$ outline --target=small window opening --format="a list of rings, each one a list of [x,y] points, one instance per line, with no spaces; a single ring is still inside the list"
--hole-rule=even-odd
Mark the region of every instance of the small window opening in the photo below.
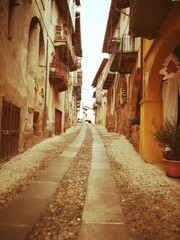
[[[39,131],[39,112],[35,111],[34,113],[33,120],[33,125],[34,135],[38,135]]]

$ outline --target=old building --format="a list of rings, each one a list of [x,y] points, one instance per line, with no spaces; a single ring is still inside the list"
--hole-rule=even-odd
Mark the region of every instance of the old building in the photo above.
[[[139,137],[139,125],[135,125],[133,124],[139,122],[139,112],[140,90],[140,39],[136,39],[128,35],[129,27],[129,11],[130,1],[118,1],[112,0],[109,13],[103,45],[102,52],[110,55],[106,64],[105,72],[100,90],[106,92],[107,99],[106,120],[105,124],[108,131],[121,133],[125,135],[134,142],[134,144],[138,151]]]
[[[109,12],[102,52],[110,54],[107,64],[109,66],[103,81],[102,89],[107,90],[107,104],[106,121],[105,125],[108,131],[116,132],[124,134],[133,144],[135,148],[142,156],[145,161],[150,162],[160,162],[162,158],[161,150],[154,140],[152,132],[154,129],[151,121],[161,122],[166,117],[175,119],[179,125],[180,117],[179,82],[180,76],[179,71],[180,45],[180,1],[166,0],[159,1],[127,0],[118,1],[112,0]]]
[[[108,65],[107,66],[108,60],[107,58],[104,58],[101,63],[99,68],[93,81],[92,86],[93,88],[94,86],[95,90],[93,94],[93,98],[95,98],[95,103],[94,101],[93,107],[95,114],[95,123],[98,124],[105,126],[106,122],[106,113],[107,99],[106,94],[107,96],[107,90],[103,90],[102,88],[105,75],[107,71]]]
[[[162,161],[162,156],[161,151],[154,140],[152,133],[154,130],[152,123],[152,119],[158,122],[162,122],[163,118],[173,118],[178,124],[180,117],[180,104],[178,86],[180,80],[178,61],[180,57],[180,1],[167,0],[157,1],[151,1],[149,0],[145,2],[140,0],[136,1],[132,0],[130,8],[130,32],[131,36],[142,38],[141,46],[142,52],[141,58],[142,80],[141,120],[140,137],[140,152],[145,160],[148,162],[157,162]],[[162,70],[164,66],[167,66],[165,70]],[[141,10],[139,7],[141,4]]]
[[[16,154],[25,150],[45,138],[53,135],[62,133],[69,127],[76,124],[78,107],[81,96],[82,75],[81,64],[82,51],[81,46],[80,17],[80,12],[77,11],[80,6],[80,1],[76,0],[66,1],[62,0],[34,1],[15,0],[9,1],[0,1],[0,56],[0,126],[1,130],[0,147],[0,157],[2,161]]]

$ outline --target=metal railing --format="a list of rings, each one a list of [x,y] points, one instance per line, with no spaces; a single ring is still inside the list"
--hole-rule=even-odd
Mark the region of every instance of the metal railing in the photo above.
[[[136,39],[132,37],[127,34],[123,34],[122,40],[121,43],[122,41],[121,50],[124,52],[134,52],[138,51],[138,45]]]

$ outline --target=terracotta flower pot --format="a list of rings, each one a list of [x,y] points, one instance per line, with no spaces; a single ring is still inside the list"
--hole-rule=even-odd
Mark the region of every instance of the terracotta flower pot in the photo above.
[[[167,176],[176,178],[180,178],[180,161],[170,160],[164,159],[163,157],[163,159],[165,166]]]

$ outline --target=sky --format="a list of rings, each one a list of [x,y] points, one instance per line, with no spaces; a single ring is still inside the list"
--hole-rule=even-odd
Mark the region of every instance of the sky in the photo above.
[[[80,9],[81,13],[81,28],[82,48],[83,52],[82,65],[83,74],[82,97],[82,101],[83,105],[91,107],[95,101],[92,97],[93,93],[95,89],[91,87],[92,83],[103,58],[108,56],[104,54],[103,55],[102,50],[103,44],[106,28],[111,0],[81,0],[81,5]]]

